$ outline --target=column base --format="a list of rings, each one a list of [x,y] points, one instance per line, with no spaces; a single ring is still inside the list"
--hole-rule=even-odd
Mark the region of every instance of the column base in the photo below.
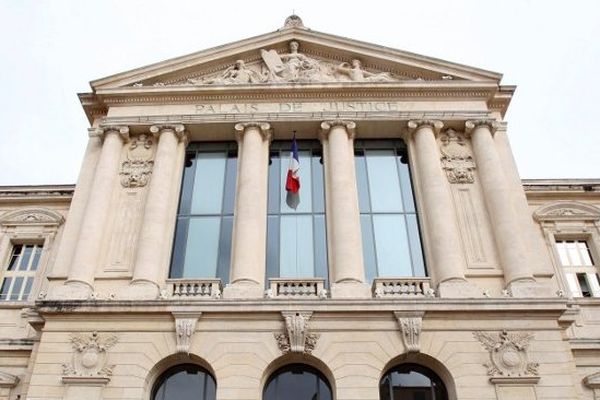
[[[343,298],[355,298],[359,299],[366,298],[371,298],[372,296],[371,288],[368,284],[360,282],[341,282],[339,283],[332,283],[330,289],[332,299]]]
[[[438,297],[443,298],[479,298],[483,297],[483,292],[480,288],[475,285],[464,280],[450,280],[442,282],[438,285],[437,293]]]
[[[507,289],[511,294],[512,297],[519,298],[531,298],[556,297],[556,295],[553,291],[551,286],[548,284],[537,282],[533,280],[520,280],[511,282],[507,285]]]
[[[120,288],[118,292],[116,297],[121,300],[154,300],[159,298],[160,291],[158,286],[151,282],[143,281],[138,282],[131,282],[128,286]]]
[[[223,291],[223,299],[262,299],[264,296],[265,290],[262,285],[254,283],[243,282],[245,283],[235,283],[227,284]]]
[[[85,282],[79,281],[67,281],[63,284],[55,287],[48,293],[47,300],[86,300],[90,298],[93,293],[93,287]]]

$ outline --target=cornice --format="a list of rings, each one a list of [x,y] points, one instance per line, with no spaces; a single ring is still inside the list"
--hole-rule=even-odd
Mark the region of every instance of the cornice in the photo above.
[[[37,203],[47,201],[65,201],[69,202],[73,195],[75,189],[75,185],[41,185],[39,186],[0,186],[0,203],[33,202]]]

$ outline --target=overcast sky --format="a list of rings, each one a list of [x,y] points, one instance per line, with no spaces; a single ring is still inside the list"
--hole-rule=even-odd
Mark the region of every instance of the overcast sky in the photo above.
[[[0,185],[70,183],[76,181],[87,138],[87,121],[75,93],[90,91],[89,81],[156,62],[275,30],[282,26],[285,18],[295,10],[306,26],[312,29],[503,73],[503,83],[518,86],[507,116],[510,138],[522,178],[600,178],[600,100],[600,1],[404,1],[377,2],[291,1],[125,1],[58,1],[0,0]]]

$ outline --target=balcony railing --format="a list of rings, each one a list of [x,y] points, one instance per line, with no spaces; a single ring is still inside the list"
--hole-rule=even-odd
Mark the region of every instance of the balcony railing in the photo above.
[[[322,278],[271,278],[269,281],[270,287],[267,293],[267,297],[276,298],[315,298],[315,299],[328,297],[324,288],[325,280]]]
[[[171,298],[177,298],[210,299],[221,298],[221,283],[220,279],[184,279],[167,279],[167,285],[168,291],[167,295]]]
[[[377,298],[418,297],[434,297],[435,293],[430,285],[430,278],[424,277],[410,277],[408,278],[375,278],[372,285],[373,296]]]

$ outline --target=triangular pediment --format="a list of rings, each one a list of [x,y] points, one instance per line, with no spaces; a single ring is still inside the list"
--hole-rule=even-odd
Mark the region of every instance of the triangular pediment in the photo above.
[[[158,63],[91,82],[93,89],[97,91],[125,88],[193,87],[251,85],[348,83],[367,83],[419,81],[444,81],[499,82],[501,75],[496,73],[398,50],[310,30],[299,24],[287,22],[285,27],[277,31]]]

